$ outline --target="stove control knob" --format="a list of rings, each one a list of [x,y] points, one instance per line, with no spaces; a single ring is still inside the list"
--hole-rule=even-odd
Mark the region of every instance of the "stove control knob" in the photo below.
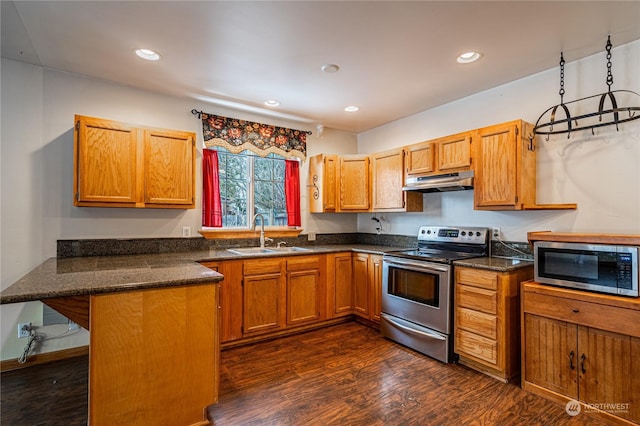
[[[476,236],[480,237],[481,236],[481,232],[479,231],[477,231],[476,234]]]
[[[466,236],[466,232],[464,231],[462,231],[461,234],[462,236]]]
[[[427,230],[427,234],[431,234],[431,230]],[[424,232],[424,231],[423,230],[423,232]]]
[[[425,230],[423,228],[421,231],[421,234],[425,234]]]

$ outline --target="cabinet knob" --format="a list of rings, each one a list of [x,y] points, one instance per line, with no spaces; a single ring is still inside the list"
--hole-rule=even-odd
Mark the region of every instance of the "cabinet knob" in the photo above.
[[[574,308],[573,307],[572,312],[577,313],[579,312],[579,309],[578,308]]]

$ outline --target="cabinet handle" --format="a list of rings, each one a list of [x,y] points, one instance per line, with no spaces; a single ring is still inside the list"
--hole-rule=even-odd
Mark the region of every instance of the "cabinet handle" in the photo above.
[[[573,370],[575,369],[575,367],[573,363],[573,361],[575,354],[573,350],[572,350],[569,355],[570,365],[570,369]]]
[[[581,356],[581,371],[583,374],[586,373],[586,370],[584,366],[584,363],[586,359],[586,355],[583,353]]]
[[[577,313],[579,312],[579,309],[578,308],[574,308],[573,307],[572,312]]]

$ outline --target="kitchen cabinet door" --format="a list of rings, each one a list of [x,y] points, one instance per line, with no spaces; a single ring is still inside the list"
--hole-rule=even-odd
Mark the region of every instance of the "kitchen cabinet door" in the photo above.
[[[328,296],[329,316],[331,318],[353,314],[353,276],[352,255],[350,251],[348,253],[343,253],[331,254],[327,256],[328,266],[328,278],[330,281],[327,291]]]
[[[382,291],[382,255],[369,255],[368,272],[368,277],[370,288],[370,319],[380,324]]]
[[[320,260],[319,256],[305,256],[303,257],[291,257],[287,259],[287,325],[290,326],[318,321],[322,318],[321,312],[322,308],[323,288],[321,281]]]
[[[339,161],[337,155],[330,155],[320,154],[309,158],[309,182],[308,180],[310,213],[335,212],[337,208],[337,198],[336,193],[338,186],[338,173]]]
[[[526,205],[534,205],[536,198],[536,152],[529,148],[529,142],[525,136],[532,135],[533,129],[531,124],[518,120],[484,128],[477,130],[477,136],[474,141],[474,199],[475,209],[494,210],[519,210],[524,209]]]
[[[369,319],[370,314],[369,297],[370,292],[369,285],[369,275],[368,271],[369,257],[366,253],[354,253],[352,258],[353,264],[354,303],[353,306],[355,314],[363,317]]]
[[[637,416],[638,410],[634,405],[640,398],[638,391],[639,364],[638,359],[638,347],[633,348],[633,337],[626,335],[609,332],[589,327],[579,326],[578,331],[578,351],[577,368],[579,389],[578,394],[580,400],[590,404],[605,406],[613,402],[618,403],[629,404],[627,409],[619,413],[620,417],[630,420],[639,421],[640,417]],[[630,409],[636,409],[636,414],[632,413]]]
[[[370,206],[370,160],[368,156],[342,156],[340,159],[340,168],[339,185],[340,189],[339,196],[339,211],[347,211],[356,212],[360,211],[364,212],[369,210]]]
[[[194,192],[195,184],[194,162],[195,154],[195,141],[194,134],[186,132],[151,130],[147,129],[144,133],[145,161],[145,171],[144,200],[147,205],[182,205],[191,207],[195,206]]]
[[[136,175],[138,168],[137,164],[138,158],[138,134],[137,129],[127,124],[95,118],[76,116],[75,146],[74,161],[75,165],[74,184],[74,205],[78,206],[89,205],[109,205],[114,202],[124,206],[135,206],[137,199]]]
[[[423,210],[423,198],[421,193],[415,192],[406,192],[402,190],[404,183],[404,174],[405,150],[401,148],[393,150],[374,154],[371,156],[372,170],[372,203],[373,211],[406,212],[415,212]]]
[[[450,172],[464,170],[468,170],[471,165],[471,133],[462,133],[437,139],[435,143],[437,147],[437,170],[440,172]]]
[[[240,313],[243,312],[243,290],[242,286],[243,280],[243,260],[224,260],[226,261],[202,262],[203,265],[222,274],[225,278],[219,284],[220,308],[220,343],[226,343],[243,338],[243,319]]]
[[[284,327],[286,323],[286,314],[285,309],[286,303],[284,262],[283,258],[272,259],[246,260],[243,265],[244,272],[243,283],[243,331],[245,336],[255,334],[276,331]]]
[[[423,142],[411,145],[406,148],[407,154],[406,169],[405,171],[408,176],[429,174],[436,171],[435,154],[436,148],[434,143],[430,141],[426,142]]]
[[[577,328],[574,324],[526,313],[524,321],[524,331],[525,339],[523,371],[527,381],[534,384],[572,398],[578,398],[577,369],[579,356],[577,346]]]

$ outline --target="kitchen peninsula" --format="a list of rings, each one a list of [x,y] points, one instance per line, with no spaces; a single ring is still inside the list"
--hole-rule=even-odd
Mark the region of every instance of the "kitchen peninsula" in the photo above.
[[[222,275],[193,261],[190,257],[173,254],[140,255],[48,259],[0,294],[0,304],[41,300],[90,331],[89,356],[89,425],[138,424],[165,424],[198,425],[209,424],[206,418],[206,406],[217,402],[219,342],[218,329],[218,288]]]

